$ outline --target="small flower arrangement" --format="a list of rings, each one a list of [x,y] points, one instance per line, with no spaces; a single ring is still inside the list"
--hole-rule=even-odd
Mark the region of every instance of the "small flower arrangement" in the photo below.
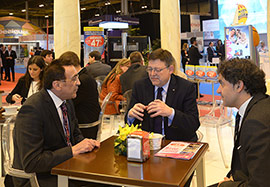
[[[127,123],[123,129],[120,125],[119,128],[119,136],[115,139],[114,144],[114,150],[117,155],[122,155],[126,156],[127,154],[127,142],[126,144],[127,136],[131,133],[137,131],[141,131],[141,130],[138,125],[134,126],[133,123],[130,127]]]

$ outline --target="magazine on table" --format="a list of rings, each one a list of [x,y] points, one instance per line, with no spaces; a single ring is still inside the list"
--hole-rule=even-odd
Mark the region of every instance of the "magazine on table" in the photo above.
[[[179,159],[188,160],[192,159],[196,154],[203,144],[195,142],[190,143],[177,141],[173,141],[166,146],[154,155],[155,156],[162,157],[166,157]]]

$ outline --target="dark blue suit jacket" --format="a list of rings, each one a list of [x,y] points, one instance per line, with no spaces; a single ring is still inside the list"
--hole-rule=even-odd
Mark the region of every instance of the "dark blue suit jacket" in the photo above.
[[[166,100],[166,104],[171,107],[175,109],[175,115],[173,120],[170,126],[168,126],[168,118],[164,118],[165,130],[165,138],[170,140],[187,141],[197,141],[196,131],[200,125],[197,106],[196,101],[196,94],[195,89],[195,85],[186,80],[173,74],[172,74],[168,89]],[[132,91],[132,96],[129,108],[130,109],[137,103],[141,103],[147,105],[154,100],[154,87],[152,84],[150,79],[146,78],[138,81],[135,84]],[[146,131],[153,132],[154,128],[154,121],[146,111],[144,113],[144,117],[142,122],[136,119],[134,122],[134,124],[142,123],[142,129]]]

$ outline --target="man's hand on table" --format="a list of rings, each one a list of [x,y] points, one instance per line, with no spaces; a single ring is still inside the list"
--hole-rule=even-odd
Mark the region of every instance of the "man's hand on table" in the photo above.
[[[92,139],[85,138],[84,140],[83,140],[77,144],[73,146],[72,145],[72,150],[73,156],[75,156],[81,153],[89,152],[93,150],[95,147],[99,148],[100,146],[100,142]]]

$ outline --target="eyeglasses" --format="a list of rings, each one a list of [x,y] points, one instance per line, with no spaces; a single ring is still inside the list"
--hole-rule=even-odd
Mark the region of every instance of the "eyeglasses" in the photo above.
[[[169,67],[167,66],[163,68],[155,68],[147,67],[146,70],[149,74],[150,73],[153,71],[157,73],[158,73],[167,68]]]
[[[59,81],[66,82],[68,81],[66,80],[70,80],[72,82],[76,82],[78,80],[79,76],[79,74],[74,75],[71,79],[61,80]]]

